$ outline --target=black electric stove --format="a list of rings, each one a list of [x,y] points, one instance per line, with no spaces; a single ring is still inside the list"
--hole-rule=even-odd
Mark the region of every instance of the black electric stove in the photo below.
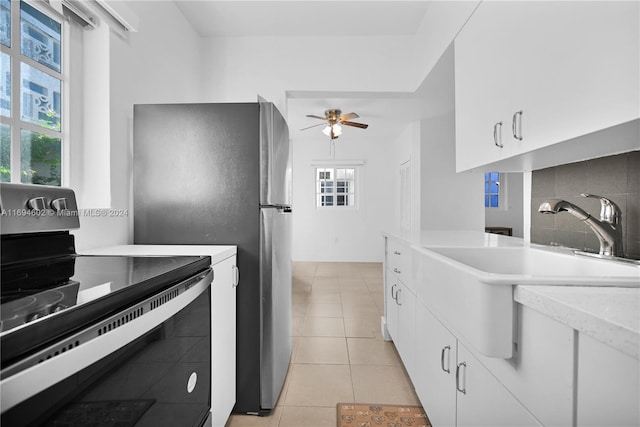
[[[72,190],[56,187],[1,183],[0,190],[1,271],[0,276],[0,379],[3,389],[2,406],[2,423],[10,425],[30,414],[34,406],[52,405],[33,419],[35,425],[78,397],[70,393],[57,403],[49,395],[64,389],[65,380],[55,379],[47,386],[26,394],[16,374],[47,363],[61,352],[75,348],[80,344],[101,351],[100,338],[113,330],[126,335],[123,330],[134,327],[146,331],[144,324],[156,321],[154,340],[179,340],[172,324],[185,317],[187,312],[202,313],[202,325],[210,322],[208,287],[212,277],[210,256],[85,256],[76,254],[74,240],[69,230],[79,227],[80,213]],[[149,332],[140,332],[144,338],[131,337],[131,344],[123,343],[121,350],[105,352],[104,360],[112,359],[124,352],[157,351],[138,343],[147,343]],[[210,390],[205,384],[198,402],[198,417],[194,424],[199,426],[209,410]],[[164,405],[154,394],[146,413],[145,417],[156,417]],[[210,342],[209,326],[202,332],[189,332],[190,340]],[[158,320],[158,312],[167,311],[169,306],[176,306],[175,311]],[[189,331],[200,331],[199,320],[189,322]],[[59,346],[76,336],[86,337],[71,345]],[[209,362],[199,368],[204,379],[208,376]],[[191,404],[196,395],[189,390],[188,397],[180,397]],[[200,355],[197,360],[210,360],[210,350]],[[129,322],[148,314],[148,322]],[[68,369],[68,362],[56,362],[61,368]],[[101,362],[97,364],[87,367],[92,373]],[[95,389],[101,385],[99,381],[90,385]],[[182,393],[182,387],[175,387],[176,393]],[[79,370],[76,378],[85,378]],[[117,364],[125,363],[121,355]],[[92,340],[97,344],[83,344]],[[40,354],[49,354],[43,360]]]

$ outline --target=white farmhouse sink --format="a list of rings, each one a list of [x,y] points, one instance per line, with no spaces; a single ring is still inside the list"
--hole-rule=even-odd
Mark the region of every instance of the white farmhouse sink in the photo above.
[[[437,254],[442,255],[442,261],[467,272],[485,283],[500,284],[524,284],[596,286],[640,287],[640,266],[631,264],[582,256],[571,253],[562,253],[528,247],[513,248],[509,247],[497,248],[427,248]]]
[[[513,353],[514,331],[514,316],[513,285],[553,285],[640,287],[640,266],[527,247],[454,248],[450,247],[426,248],[414,247],[414,276],[418,280],[415,284],[418,297],[454,334],[471,344],[479,351],[489,357],[510,358]]]

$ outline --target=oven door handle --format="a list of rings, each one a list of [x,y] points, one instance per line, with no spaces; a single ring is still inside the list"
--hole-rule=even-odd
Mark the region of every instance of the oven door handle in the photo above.
[[[0,403],[3,412],[98,361],[139,338],[172,317],[192,302],[209,288],[213,276],[212,269],[191,277],[155,295],[46,348],[1,372],[0,387],[2,391]]]

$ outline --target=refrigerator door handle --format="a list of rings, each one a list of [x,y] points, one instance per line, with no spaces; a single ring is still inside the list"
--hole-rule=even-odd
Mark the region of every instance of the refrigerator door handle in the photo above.
[[[279,205],[275,204],[277,205],[260,205],[261,210],[262,209],[277,209],[278,212],[283,213],[289,213],[293,212],[291,206],[285,205]]]

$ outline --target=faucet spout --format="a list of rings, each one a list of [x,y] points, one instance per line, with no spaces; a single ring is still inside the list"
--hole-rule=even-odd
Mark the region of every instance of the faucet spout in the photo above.
[[[592,216],[576,205],[561,199],[549,199],[542,202],[537,210],[541,213],[550,214],[554,214],[565,211],[570,213],[575,216],[580,220],[585,221]]]
[[[560,212],[567,212],[571,214],[587,224],[598,238],[600,245],[599,255],[611,257],[623,257],[621,221],[620,222],[621,214],[620,209],[613,202],[606,198],[589,194],[582,194],[580,196],[596,198],[600,199],[602,207],[599,221],[595,218],[578,206],[561,199],[548,199],[539,205],[538,212],[548,214],[556,214]]]

